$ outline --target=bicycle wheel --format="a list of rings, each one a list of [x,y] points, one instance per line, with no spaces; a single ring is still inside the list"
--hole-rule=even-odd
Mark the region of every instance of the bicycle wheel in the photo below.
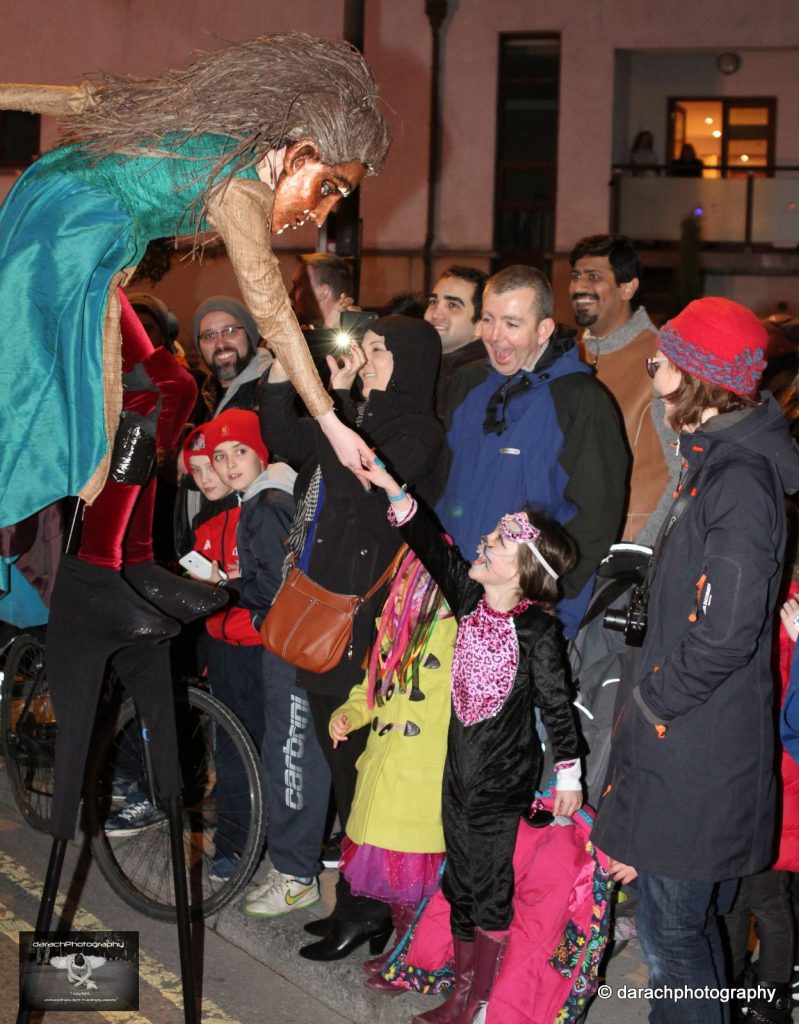
[[[176,698],[178,753],[183,774],[184,842],[191,913],[196,918],[216,912],[240,892],[252,876],[262,851],[265,833],[264,804],[258,753],[240,722],[219,700],[193,686]],[[101,734],[90,761],[84,800],[94,855],[102,873],[116,893],[131,906],[152,918],[175,920],[173,876],[168,824],[165,818],[121,835],[109,835],[103,826],[111,807],[114,780],[123,772],[126,779],[137,778],[143,795],[150,791],[134,702],[127,697],[114,720]],[[235,780],[247,797],[247,812],[234,823],[221,813],[216,799],[219,775]],[[231,876],[224,880],[212,877],[220,834],[234,835],[238,854]]]
[[[55,715],[47,686],[44,644],[31,635],[22,634],[13,641],[7,656],[3,673],[2,700],[0,704],[0,726],[6,758],[6,764],[14,798],[26,822],[37,831],[47,831],[50,821],[53,791],[56,726]]]

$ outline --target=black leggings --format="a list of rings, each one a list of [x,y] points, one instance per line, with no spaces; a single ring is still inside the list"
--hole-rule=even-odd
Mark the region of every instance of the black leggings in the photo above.
[[[794,957],[794,926],[791,896],[791,872],[768,870],[742,878],[732,910],[725,917],[732,955],[733,977],[739,978],[745,967],[750,920],[754,916],[760,941],[760,953],[757,969],[759,980],[786,984],[791,980]]]

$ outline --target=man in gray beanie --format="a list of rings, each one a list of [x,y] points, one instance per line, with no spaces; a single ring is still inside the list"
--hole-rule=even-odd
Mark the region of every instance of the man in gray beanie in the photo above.
[[[259,335],[254,319],[243,303],[229,296],[219,295],[205,300],[194,313],[192,332],[194,343],[211,374],[202,388],[202,396],[208,409],[209,419],[228,407],[257,411],[258,398],[257,391],[260,378],[271,362],[271,354],[265,349],[258,349]]]
[[[193,342],[209,371],[200,389],[200,398],[195,408],[193,424],[197,426],[212,419],[226,408],[258,412],[258,393],[261,376],[271,364],[272,354],[266,349],[258,348],[259,333],[252,315],[243,303],[231,296],[217,295],[205,300],[194,312],[192,327]],[[175,504],[174,521],[175,549],[181,556],[191,549],[193,542],[190,523],[200,509],[201,497],[191,480],[182,473],[182,460],[178,458],[179,488]]]

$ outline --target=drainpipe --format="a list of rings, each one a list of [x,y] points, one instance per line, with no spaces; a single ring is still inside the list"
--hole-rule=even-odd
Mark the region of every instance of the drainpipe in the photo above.
[[[426,233],[423,250],[424,283],[423,290],[425,296],[429,295],[432,286],[433,252],[435,237],[436,207],[436,193],[439,180],[441,148],[440,139],[440,31],[447,14],[447,0],[425,0],[425,11],[431,26],[432,38],[432,51],[428,183],[427,219]]]
[[[356,189],[350,196],[340,202],[335,213],[330,215],[329,221],[334,233],[337,254],[348,261],[352,272],[354,287],[354,296],[357,300],[359,293],[361,262],[360,257],[361,253],[360,190]],[[364,0],[345,0],[343,20],[343,38],[362,52],[364,47]],[[324,252],[327,245],[327,231],[325,226],[320,233],[319,248]]]

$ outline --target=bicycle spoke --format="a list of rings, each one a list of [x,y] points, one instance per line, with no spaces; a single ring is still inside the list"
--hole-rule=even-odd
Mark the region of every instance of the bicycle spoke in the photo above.
[[[37,830],[45,831],[48,827],[51,810],[54,770],[54,755],[56,728],[55,717],[46,681],[44,648],[42,643],[31,635],[23,634],[15,638],[8,651],[5,664],[0,718],[8,772],[15,800],[26,821]]]
[[[176,707],[177,732],[184,787],[184,849],[190,903],[194,914],[208,914],[220,908],[243,888],[256,866],[263,844],[263,799],[257,754],[238,720],[218,701],[206,693],[192,688]],[[90,769],[89,791],[93,786],[93,845],[100,869],[121,897],[143,912],[162,919],[174,919],[174,884],[167,822],[151,822],[126,836],[106,832],[103,826],[115,773],[123,766],[126,775],[142,783],[137,788],[148,792],[132,702],[124,702],[113,733],[100,743]],[[218,814],[220,787],[233,784],[247,794],[247,809],[237,817]],[[241,853],[230,878],[218,880],[210,878],[222,854],[217,845],[222,836]]]

